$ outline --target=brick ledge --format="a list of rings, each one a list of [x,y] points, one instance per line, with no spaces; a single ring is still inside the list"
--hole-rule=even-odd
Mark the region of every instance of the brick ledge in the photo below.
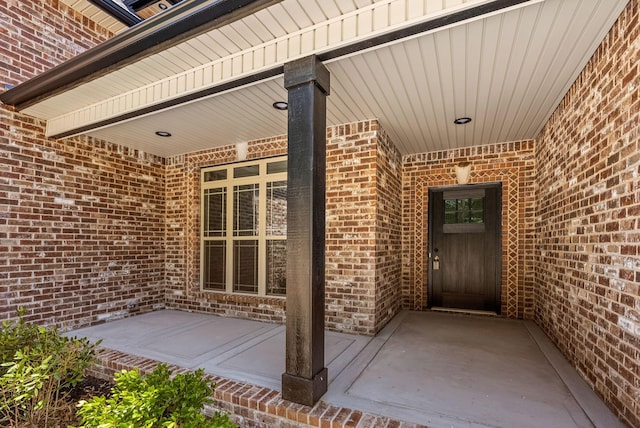
[[[387,417],[364,413],[356,410],[330,405],[320,400],[313,408],[282,399],[280,392],[269,388],[257,386],[214,375],[206,375],[216,383],[214,398],[216,407],[230,414],[232,420],[242,427],[282,427],[358,428],[377,427],[412,428],[427,428],[424,426],[395,420]],[[161,362],[115,350],[99,347],[97,357],[98,361],[89,371],[89,375],[102,379],[113,379],[113,373],[138,367],[141,373],[149,373]],[[168,366],[175,373],[186,373],[192,371],[173,365]]]

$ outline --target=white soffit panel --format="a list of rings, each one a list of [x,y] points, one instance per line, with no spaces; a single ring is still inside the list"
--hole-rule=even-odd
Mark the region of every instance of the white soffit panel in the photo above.
[[[340,15],[339,3],[348,5],[347,10],[351,11],[357,8],[373,4],[376,0],[287,0],[281,2],[222,28],[213,30],[125,67],[114,71],[104,77],[88,82],[81,86],[32,106],[29,110],[29,114],[48,119],[86,106],[154,82],[239,52],[244,48],[265,43],[287,34],[287,30],[298,31],[308,23],[315,25]],[[86,0],[64,0],[78,5],[76,9],[88,5],[109,18],[109,15],[101,11]],[[328,15],[325,10],[334,13]]]
[[[438,9],[431,0],[367,0],[368,5],[358,7],[354,2],[345,2],[349,7],[341,7],[348,12],[342,13],[336,2],[313,0],[285,0],[238,22],[210,32],[78,87],[29,107],[25,112],[38,117],[49,119],[60,116],[51,127],[51,136],[75,124],[103,117],[104,108],[98,104],[109,104],[113,106],[129,105],[136,101],[122,99],[127,97],[144,100],[144,105],[152,104],[204,88],[213,86],[264,70],[280,66],[290,60],[315,53],[325,52],[381,34],[484,3],[490,3],[490,0],[442,1]],[[252,46],[246,39],[255,39],[257,35],[238,37],[243,26],[257,18],[270,33],[261,32],[266,41]],[[301,28],[291,19],[292,14],[300,15],[305,12],[313,26]],[[175,85],[173,89],[148,92],[149,88]],[[260,28],[259,24],[250,28]],[[184,87],[182,80],[188,81]]]
[[[92,21],[115,34],[125,30],[128,28],[127,26],[87,0],[60,0],[62,3],[67,5]]]
[[[349,122],[361,118],[379,118],[383,127],[403,154],[417,153],[535,138],[588,61],[626,3],[622,0],[615,7],[596,0],[550,0],[416,38],[330,63],[332,86],[328,103],[329,119],[335,123]],[[462,126],[454,125],[453,120],[464,115],[474,119],[470,124]]]
[[[287,95],[282,76],[219,95],[210,99],[198,101],[89,132],[87,135],[165,157],[269,137],[286,134],[287,128],[287,112],[272,108],[272,103],[276,100],[286,100]],[[170,138],[158,137],[154,132],[163,130],[172,133]]]

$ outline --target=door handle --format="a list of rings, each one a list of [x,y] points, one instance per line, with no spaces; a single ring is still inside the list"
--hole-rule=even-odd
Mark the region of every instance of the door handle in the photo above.
[[[435,256],[433,260],[433,270],[439,270],[440,268],[440,260],[439,256]]]

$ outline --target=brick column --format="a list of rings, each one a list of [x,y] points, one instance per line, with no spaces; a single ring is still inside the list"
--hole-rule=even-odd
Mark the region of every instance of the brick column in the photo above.
[[[329,92],[329,72],[314,55],[285,64],[284,85],[288,92],[288,162],[287,239],[286,371],[282,376],[282,394],[284,399],[312,407],[327,390],[327,370],[324,363],[325,200],[326,160],[326,97]]]

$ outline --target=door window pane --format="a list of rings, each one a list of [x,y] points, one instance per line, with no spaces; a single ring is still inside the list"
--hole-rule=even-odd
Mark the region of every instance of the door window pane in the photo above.
[[[444,206],[445,211],[444,216],[444,223],[447,224],[475,223],[484,223],[484,198],[464,198],[462,199],[444,199]]]
[[[233,227],[233,236],[256,236],[258,232],[259,210],[259,188],[258,184],[249,184],[247,185],[234,186]]]
[[[204,244],[204,250],[203,261],[204,265],[203,274],[203,289],[212,290],[225,290],[226,268],[226,241],[206,241]]]
[[[286,295],[286,263],[287,249],[286,240],[267,240],[267,262],[266,266],[267,274],[267,294],[272,295]]]
[[[286,235],[287,231],[287,181],[279,181],[277,182],[271,182],[267,183],[267,192],[266,217],[267,235]]]
[[[258,240],[238,240],[233,243],[234,247],[233,252],[234,275],[233,276],[233,292],[240,292],[257,294],[258,290]]]

